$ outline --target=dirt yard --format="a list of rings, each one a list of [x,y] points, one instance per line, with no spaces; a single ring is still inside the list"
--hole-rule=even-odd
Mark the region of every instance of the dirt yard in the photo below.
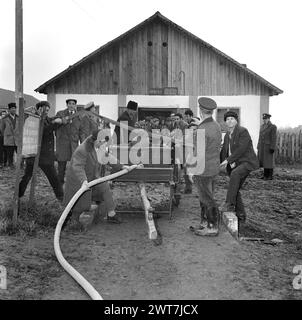
[[[96,289],[104,299],[302,299],[302,290],[294,290],[292,284],[294,278],[293,269],[295,265],[302,265],[302,169],[277,168],[274,181],[259,180],[260,172],[253,173],[244,186],[243,198],[247,208],[248,217],[246,227],[241,230],[240,235],[247,237],[260,237],[266,240],[281,239],[282,243],[272,246],[270,242],[238,242],[223,228],[218,237],[210,238],[197,237],[189,231],[188,227],[199,222],[199,203],[195,189],[192,195],[183,195],[179,207],[174,209],[172,220],[166,215],[160,215],[157,223],[163,242],[157,245],[148,239],[146,223],[142,214],[123,214],[123,224],[117,225],[108,224],[102,219],[100,223],[83,232],[64,230],[61,236],[61,248],[64,256]],[[62,211],[43,175],[39,175],[36,208],[28,213],[27,206],[28,189],[25,199],[21,203],[20,223],[17,229],[13,228],[10,221],[12,212],[7,210],[7,203],[13,197],[14,179],[10,170],[1,171],[0,184],[0,265],[7,267],[7,290],[0,290],[0,299],[90,299],[86,294],[62,268],[57,261],[53,248],[53,236],[56,223]],[[135,208],[140,206],[139,195],[137,186],[115,185],[113,190],[119,208]],[[150,185],[147,190],[153,205],[157,208],[166,206],[169,189],[163,185]],[[221,204],[225,197],[228,178],[220,175],[218,182],[216,200]]]

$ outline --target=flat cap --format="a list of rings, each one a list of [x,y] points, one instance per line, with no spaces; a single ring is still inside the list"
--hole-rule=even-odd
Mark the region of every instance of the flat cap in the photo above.
[[[47,101],[41,101],[37,103],[36,103],[35,107],[37,108],[35,109],[38,109],[44,106],[48,106],[50,109],[50,103]]]
[[[216,102],[212,99],[204,97],[200,97],[198,100],[199,106],[204,109],[207,110],[213,110],[217,108],[217,106]]]
[[[272,116],[271,115],[267,113],[263,113],[262,118],[264,119],[268,119]]]
[[[93,107],[95,106],[94,103],[95,102],[90,102],[84,106],[84,107],[85,110],[89,110]]]
[[[77,100],[72,98],[66,100],[66,104],[68,104],[68,102],[72,101],[76,102],[74,103],[77,104]]]

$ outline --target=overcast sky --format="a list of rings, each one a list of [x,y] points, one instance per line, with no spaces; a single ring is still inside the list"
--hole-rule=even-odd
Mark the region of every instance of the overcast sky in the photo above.
[[[279,126],[295,126],[302,124],[301,87],[300,75],[302,75],[302,49],[301,40],[302,20],[301,16],[302,0],[207,0],[112,0],[23,0],[24,26],[24,92],[44,100],[46,96],[34,93],[34,89],[96,49],[132,28],[158,11],[171,20],[241,63],[245,63],[250,69],[284,91],[281,95],[270,98],[270,112],[273,116],[271,120]],[[0,0],[0,88],[15,90],[15,55],[14,51],[15,39],[15,0]]]

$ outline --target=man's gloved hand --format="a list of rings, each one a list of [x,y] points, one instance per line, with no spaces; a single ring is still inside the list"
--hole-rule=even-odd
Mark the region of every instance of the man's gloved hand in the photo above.
[[[270,151],[271,154],[273,154],[275,150],[271,148]]]

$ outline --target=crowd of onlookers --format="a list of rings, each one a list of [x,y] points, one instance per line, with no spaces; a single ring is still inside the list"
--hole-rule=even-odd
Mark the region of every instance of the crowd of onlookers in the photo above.
[[[164,131],[172,138],[172,145],[186,140],[186,129],[195,128],[203,129],[205,137],[205,149],[199,156],[204,163],[204,167],[197,172],[196,168],[191,169],[186,155],[183,163],[185,184],[184,193],[192,193],[192,187],[194,183],[198,191],[201,210],[201,221],[197,228],[191,228],[198,235],[218,235],[219,210],[214,198],[215,180],[220,170],[226,171],[230,178],[225,204],[222,210],[235,212],[241,223],[245,222],[246,214],[240,192],[241,188],[251,171],[264,167],[263,180],[269,180],[273,179],[274,155],[276,144],[276,126],[270,122],[271,115],[263,113],[263,124],[260,129],[258,144],[258,158],[254,151],[251,137],[247,129],[238,125],[238,113],[228,110],[224,115],[224,120],[227,127],[227,132],[222,140],[221,126],[213,119],[213,113],[217,106],[216,102],[210,98],[202,97],[198,99],[200,118],[194,117],[192,110],[188,109],[183,113],[173,113],[166,117],[148,116],[143,120],[137,121],[138,111],[138,103],[134,101],[129,101],[126,109],[117,119],[113,137],[113,143],[131,145],[137,142],[136,136],[131,134],[133,128],[141,128],[151,133],[154,129],[161,130],[161,137]],[[31,112],[41,117],[43,121],[43,128],[39,161],[39,166],[47,177],[57,199],[66,206],[81,186],[104,175],[104,163],[99,158],[103,151],[114,160],[109,162],[118,166],[117,170],[128,167],[119,163],[119,155],[116,160],[107,150],[108,130],[103,130],[110,127],[108,121],[96,113],[96,108],[93,102],[86,104],[82,113],[77,108],[77,99],[66,99],[66,109],[58,112],[55,117],[49,117],[48,113],[51,107],[50,102],[42,101],[32,108]],[[8,108],[8,113],[1,114],[0,125],[0,166],[14,167],[14,154],[17,150],[18,138],[18,117],[15,103],[9,103]],[[108,183],[104,182],[85,193],[72,209],[74,218],[78,223],[80,214],[84,211],[89,211],[92,206],[104,201],[107,209],[107,221],[117,223],[121,222],[115,211],[115,206]],[[19,197],[22,197],[32,176],[35,157],[25,158],[24,174],[19,185]],[[125,128],[123,122],[129,123]]]

